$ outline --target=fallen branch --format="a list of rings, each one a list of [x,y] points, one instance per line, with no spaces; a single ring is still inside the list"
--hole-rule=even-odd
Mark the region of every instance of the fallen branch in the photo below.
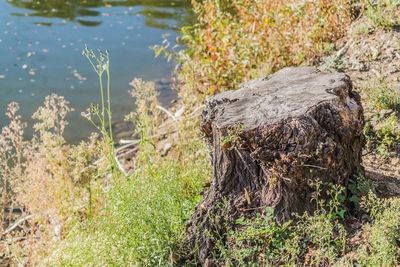
[[[165,113],[175,121],[178,121],[176,117],[169,111],[163,107],[158,105],[157,108],[159,109]]]
[[[118,155],[116,155],[117,157],[122,158],[126,156],[127,155],[131,154],[135,152],[140,148],[136,147],[132,149],[124,152]]]
[[[27,215],[19,219],[12,224],[4,231],[2,235],[4,236],[8,234],[18,227],[20,224],[28,220],[34,216],[32,215]]]
[[[124,175],[125,176],[129,175],[128,174],[123,167],[118,158],[117,155],[114,155],[114,159],[116,163],[116,164],[119,169]]]

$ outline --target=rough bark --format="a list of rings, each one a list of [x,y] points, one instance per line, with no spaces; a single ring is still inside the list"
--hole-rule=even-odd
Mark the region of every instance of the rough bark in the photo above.
[[[362,170],[361,163],[361,151],[363,143],[362,131],[364,122],[363,113],[359,95],[352,90],[352,83],[347,75],[339,73],[323,73],[312,67],[286,68],[263,79],[254,80],[245,84],[238,90],[221,93],[207,100],[203,116],[201,128],[212,148],[213,179],[211,185],[198,206],[188,225],[188,247],[195,251],[195,256],[203,264],[208,265],[214,244],[214,238],[224,231],[240,216],[250,217],[268,207],[273,207],[278,222],[282,222],[292,217],[293,213],[313,212],[315,205],[311,200],[313,189],[309,183],[318,179],[324,183],[338,184],[346,187],[350,178]]]

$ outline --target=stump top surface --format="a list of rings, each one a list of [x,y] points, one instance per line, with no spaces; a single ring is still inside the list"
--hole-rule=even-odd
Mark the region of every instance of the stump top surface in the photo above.
[[[258,79],[250,81],[244,84],[237,90],[224,92],[217,95],[208,100],[208,107],[212,107],[214,115],[213,124],[219,128],[231,127],[239,123],[243,125],[245,129],[251,129],[263,125],[264,127],[287,118],[299,117],[307,113],[309,109],[323,102],[345,99],[348,97],[348,93],[351,83],[347,75],[340,73],[327,73],[321,72],[313,67],[292,67],[285,68],[263,79]]]

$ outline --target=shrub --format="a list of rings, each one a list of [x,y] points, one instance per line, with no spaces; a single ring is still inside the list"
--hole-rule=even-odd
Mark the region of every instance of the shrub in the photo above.
[[[336,186],[330,186],[328,193],[330,197],[328,202],[321,199],[321,183],[316,181],[314,200],[317,206],[316,212],[312,214],[297,215],[294,220],[279,224],[275,221],[272,208],[267,208],[263,212],[255,214],[254,219],[240,218],[236,221],[234,229],[227,228],[224,233],[209,233],[215,243],[214,260],[220,266],[322,266],[334,264],[346,251],[347,232],[343,224],[344,215],[345,211],[343,201],[344,188]]]
[[[393,87],[383,81],[376,84],[378,85],[369,88],[364,89],[368,98],[369,103],[373,105],[373,108],[380,110],[384,109],[388,109],[392,110],[396,112],[400,112],[400,92]]]
[[[0,204],[1,210],[19,210],[22,214],[18,217],[6,220],[4,227],[13,226],[17,221],[21,221],[12,228],[2,229],[2,240],[8,248],[10,258],[22,264],[33,264],[46,254],[49,244],[62,238],[67,229],[75,220],[88,215],[96,199],[90,192],[95,188],[94,177],[101,174],[102,166],[94,163],[101,154],[99,141],[96,136],[92,136],[88,142],[82,142],[77,146],[67,144],[62,136],[66,125],[65,117],[71,109],[68,102],[62,97],[53,94],[45,99],[44,105],[32,116],[38,122],[34,125],[35,133],[33,138],[28,140],[24,138],[24,129],[26,125],[18,114],[19,105],[15,103],[9,104],[7,114],[10,120],[9,125],[4,127],[0,135],[0,180],[3,184],[2,191],[2,200]],[[11,240],[22,240],[22,242],[9,241]]]
[[[217,241],[217,248],[220,252],[222,259],[219,259],[220,263],[222,261],[225,266],[242,266],[248,264],[255,266],[262,266],[266,264],[272,264],[279,257],[285,246],[285,243],[291,235],[292,231],[289,227],[293,222],[289,221],[281,225],[276,223],[273,215],[273,211],[271,208],[267,208],[263,214],[257,213],[253,219],[239,218],[236,222],[236,228],[229,230],[226,234],[227,236],[226,247]]]
[[[349,2],[344,0],[327,1],[321,0],[316,1],[244,0],[227,1],[223,0],[207,0],[203,1],[193,1],[194,9],[199,22],[192,27],[187,27],[183,29],[182,41],[187,48],[179,53],[178,60],[182,65],[179,73],[181,78],[186,84],[185,90],[211,94],[230,89],[234,89],[241,83],[257,75],[265,75],[284,66],[315,62],[326,50],[332,49],[332,43],[344,35],[351,20],[351,7]]]

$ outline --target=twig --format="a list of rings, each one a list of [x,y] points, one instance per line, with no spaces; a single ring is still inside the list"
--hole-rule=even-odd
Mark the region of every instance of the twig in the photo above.
[[[327,170],[327,168],[314,165],[305,164],[301,166],[308,167],[324,170]]]
[[[133,143],[135,143],[139,141],[139,139],[131,140],[130,140],[123,139],[119,140],[119,143],[122,145],[129,145]]]
[[[129,143],[126,144],[122,146],[117,148],[115,151],[115,153],[117,153],[122,150],[131,146],[136,145],[139,143],[140,143],[141,140],[137,139],[139,140],[133,140]]]
[[[370,151],[367,151],[363,154],[361,155],[364,156],[368,155],[374,152],[373,150],[368,150]]]
[[[12,231],[16,228],[22,223],[28,220],[34,216],[32,215],[27,215],[19,219],[8,227],[4,232],[2,235],[6,235]]]
[[[176,122],[180,119],[177,117],[169,111],[163,107],[161,106],[157,106],[157,108],[158,108],[164,112]],[[200,105],[194,109],[191,113],[186,116],[185,115],[186,119],[194,117],[198,111],[204,108],[204,105]]]
[[[130,150],[126,151],[125,152],[118,155],[115,155],[120,158],[121,158],[132,153],[136,152],[139,148],[137,147],[134,148]]]
[[[127,173],[120,162],[119,161],[117,156],[115,155],[114,154],[114,159],[116,163],[116,164],[119,169],[124,175],[125,176],[129,175]]]
[[[194,115],[200,110],[204,108],[206,106],[203,104],[201,105],[200,105],[191,112],[188,116],[189,118]]]
[[[268,206],[265,205],[263,206],[252,208],[246,208],[248,209],[241,208],[240,211],[249,211],[256,210],[268,207]]]
[[[175,121],[177,121],[177,118],[169,111],[163,107],[159,105],[158,104],[157,108],[164,112]]]

